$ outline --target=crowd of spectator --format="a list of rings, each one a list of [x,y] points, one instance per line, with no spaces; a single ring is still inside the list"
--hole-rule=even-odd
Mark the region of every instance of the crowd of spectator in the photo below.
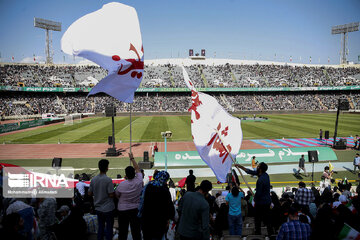
[[[221,87],[306,87],[329,86],[337,86],[360,85],[360,68],[349,67],[345,68],[278,65],[232,65],[228,64],[222,65],[198,65],[185,66],[190,78],[194,83],[196,87],[210,87],[214,88]],[[50,66],[30,64],[13,64],[9,65],[0,65],[0,85],[5,86],[50,87],[90,87],[82,82],[89,77],[94,78],[100,81],[108,73],[103,69],[96,66],[82,66],[60,65]],[[159,87],[174,88],[185,87],[184,79],[181,67],[177,65],[166,64],[164,65],[145,65],[144,72],[144,77],[140,87]]]
[[[331,93],[333,92],[300,92],[250,93],[244,92],[240,93],[212,94],[224,108],[231,112],[256,111],[278,111],[282,110],[291,111],[298,110],[311,111],[336,110],[339,97],[350,100],[350,109],[360,109],[360,94],[354,91],[350,94],[341,92]],[[0,111],[3,116],[24,115],[30,115],[46,113],[64,114],[79,113],[99,113],[103,112],[107,103],[114,102],[118,112],[125,112],[129,111],[129,104],[117,101],[108,96],[100,95],[86,97],[86,93],[27,93],[3,92],[0,99],[3,104],[0,105]],[[191,98],[190,93],[137,93],[132,104],[132,111],[137,112],[187,112],[191,104]]]
[[[155,170],[153,176],[146,176],[130,153],[129,155],[133,166],[126,167],[124,180],[116,185],[106,174],[109,168],[109,161],[105,159],[99,161],[99,174],[91,179],[90,184],[85,182],[91,178],[85,174],[75,176],[79,181],[76,185],[73,198],[29,198],[23,199],[5,198],[0,194],[0,235],[2,239],[24,240],[39,239],[54,239],[78,240],[97,235],[97,239],[132,239],[136,240],[159,239],[197,239],[201,240],[220,239],[225,234],[245,236],[255,234],[268,236],[272,239],[337,239],[344,228],[360,232],[360,184],[355,189],[346,179],[326,183],[324,177],[319,187],[312,186],[308,187],[304,182],[299,182],[298,187],[287,187],[280,192],[269,185],[267,190],[262,179],[268,167],[262,163],[266,168],[264,173],[240,167],[250,174],[254,174],[258,179],[255,191],[242,189],[236,173],[229,173],[226,190],[212,190],[213,184],[206,179],[194,186],[195,178],[192,171],[183,183],[174,183],[168,172]],[[259,207],[265,199],[269,201],[268,208],[258,212]],[[264,219],[264,225],[256,222],[259,214]],[[118,221],[114,224],[117,215]],[[194,179],[190,180],[191,175]]]
[[[104,78],[107,74],[105,70],[97,66],[82,66],[60,65],[52,65],[20,64],[5,65],[0,65],[0,85],[5,86],[14,86],[37,87],[85,87],[81,83],[88,77],[92,77],[98,80]]]

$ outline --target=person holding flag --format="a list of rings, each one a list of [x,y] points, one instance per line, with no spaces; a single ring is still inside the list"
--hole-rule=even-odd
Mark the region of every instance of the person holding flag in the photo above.
[[[257,167],[256,171],[246,168],[239,164],[235,164],[235,166],[243,170],[248,174],[255,175],[258,177],[256,184],[256,190],[254,198],[255,208],[255,234],[261,235],[261,222],[263,221],[267,227],[268,235],[270,236],[274,233],[269,223],[270,209],[271,202],[270,191],[270,180],[269,176],[266,172],[268,168],[267,163],[261,162]]]

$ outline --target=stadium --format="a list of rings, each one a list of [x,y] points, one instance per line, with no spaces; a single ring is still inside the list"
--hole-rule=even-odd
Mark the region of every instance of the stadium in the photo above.
[[[88,61],[75,64],[51,62],[52,55],[48,55],[44,63],[37,62],[25,63],[10,61],[0,61],[0,112],[1,116],[0,135],[0,168],[8,166],[27,167],[70,168],[87,183],[99,173],[99,159],[106,159],[110,162],[107,174],[117,184],[127,179],[125,170],[129,164],[128,152],[132,152],[146,179],[152,179],[155,170],[166,170],[174,183],[175,195],[175,208],[186,188],[185,180],[191,169],[196,177],[196,186],[200,187],[202,180],[211,181],[214,210],[210,205],[212,239],[248,239],[275,239],[285,215],[290,214],[290,205],[299,207],[298,211],[312,221],[313,239],[333,235],[331,239],[351,239],[343,236],[344,226],[348,226],[354,236],[360,237],[359,212],[360,174],[354,166],[354,159],[360,150],[360,65],[347,62],[339,64],[317,64],[311,63],[296,63],[291,57],[287,60],[253,60],[209,57],[203,48],[198,55],[191,48],[185,58],[145,59],[143,76],[132,103],[122,102],[104,93],[87,95],[109,72],[98,65]],[[192,93],[186,84],[183,66],[197,90],[213,97],[231,115],[241,120],[242,138],[241,148],[236,155],[235,162],[247,168],[254,169],[251,157],[255,156],[257,161],[267,163],[272,192],[280,198],[276,202],[271,195],[273,207],[280,199],[281,205],[277,205],[280,215],[270,215],[279,220],[273,227],[275,231],[270,235],[269,223],[262,225],[260,233],[256,232],[252,191],[246,187],[257,188],[257,178],[233,166],[236,175],[245,175],[237,180],[246,195],[247,208],[242,225],[242,234],[236,238],[228,236],[228,228],[219,227],[215,216],[222,215],[221,206],[215,206],[215,196],[230,192],[225,188],[237,179],[221,183],[213,171],[200,156],[194,143],[191,126]],[[309,210],[296,205],[295,197],[300,182],[305,183],[315,196],[318,212],[311,216]],[[329,210],[335,211],[333,205],[343,195],[347,196],[346,206],[353,211],[339,210],[340,217],[330,216]],[[326,216],[335,219],[334,229],[327,234],[321,233],[330,226],[324,224]],[[331,181],[326,185],[323,175],[326,167],[331,169]],[[305,155],[305,173],[300,173],[299,162],[300,155]],[[166,239],[177,239],[178,233],[169,228]],[[115,221],[116,234],[121,235],[120,219]],[[76,239],[97,239],[94,232],[85,237]],[[63,239],[55,233],[50,239]],[[180,223],[171,218],[173,225]],[[311,160],[312,154],[316,155],[316,160]],[[322,205],[332,206],[330,210]]]

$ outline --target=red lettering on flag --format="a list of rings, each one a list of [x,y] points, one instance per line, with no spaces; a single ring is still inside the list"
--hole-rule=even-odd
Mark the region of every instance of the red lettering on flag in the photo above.
[[[188,109],[189,113],[190,111],[194,111],[195,113],[195,114],[197,121],[200,117],[200,115],[198,111],[197,112],[197,107],[202,104],[202,103],[199,98],[199,95],[197,91],[191,90],[192,94],[192,104],[190,108]]]
[[[139,80],[142,76],[142,72],[135,71],[138,70],[143,70],[144,68],[144,63],[141,59],[135,47],[130,43],[130,47],[129,51],[132,51],[137,55],[138,59],[126,59],[124,60],[131,63],[131,66],[128,68],[124,70],[121,68],[123,68],[123,64],[122,63],[118,71],[118,75],[124,75],[128,73],[133,70],[136,70],[131,73],[131,77],[133,78],[137,77]],[[120,61],[121,60],[120,56],[116,55],[112,55],[112,60],[116,61]],[[142,53],[143,51],[143,46],[141,49]]]
[[[213,143],[213,147],[212,148],[219,152],[219,158],[224,157],[222,161],[222,165],[223,164],[231,151],[231,145],[229,144],[225,147],[221,141],[220,136],[219,138],[218,133],[216,133],[210,140],[207,145],[207,146],[211,146]],[[225,136],[229,135],[228,134],[229,127],[227,125],[224,130],[221,131],[221,135]],[[218,132],[221,128],[221,123],[219,123],[217,128]],[[226,148],[227,148],[229,152],[227,152]]]

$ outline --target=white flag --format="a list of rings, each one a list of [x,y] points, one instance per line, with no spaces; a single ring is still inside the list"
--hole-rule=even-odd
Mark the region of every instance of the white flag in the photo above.
[[[226,180],[226,176],[229,172],[232,164],[231,154],[234,160],[240,149],[242,141],[242,136],[241,123],[240,119],[236,118],[231,115],[218,103],[216,99],[206,94],[197,91],[188,76],[183,66],[184,78],[187,86],[191,89],[192,106],[188,109],[191,113],[191,130],[194,143],[199,154],[202,159],[213,171],[219,181],[224,183]]]
[[[138,17],[135,9],[124,4],[112,2],[114,3],[105,4],[101,9],[88,14],[75,21],[67,30],[64,34],[61,40],[61,47],[63,52],[71,55],[83,57],[96,63],[108,71],[108,75],[97,84],[88,95],[90,95],[102,92],[114,97],[121,101],[128,102],[132,102],[134,93],[140,84],[143,76],[144,62],[144,54]]]

